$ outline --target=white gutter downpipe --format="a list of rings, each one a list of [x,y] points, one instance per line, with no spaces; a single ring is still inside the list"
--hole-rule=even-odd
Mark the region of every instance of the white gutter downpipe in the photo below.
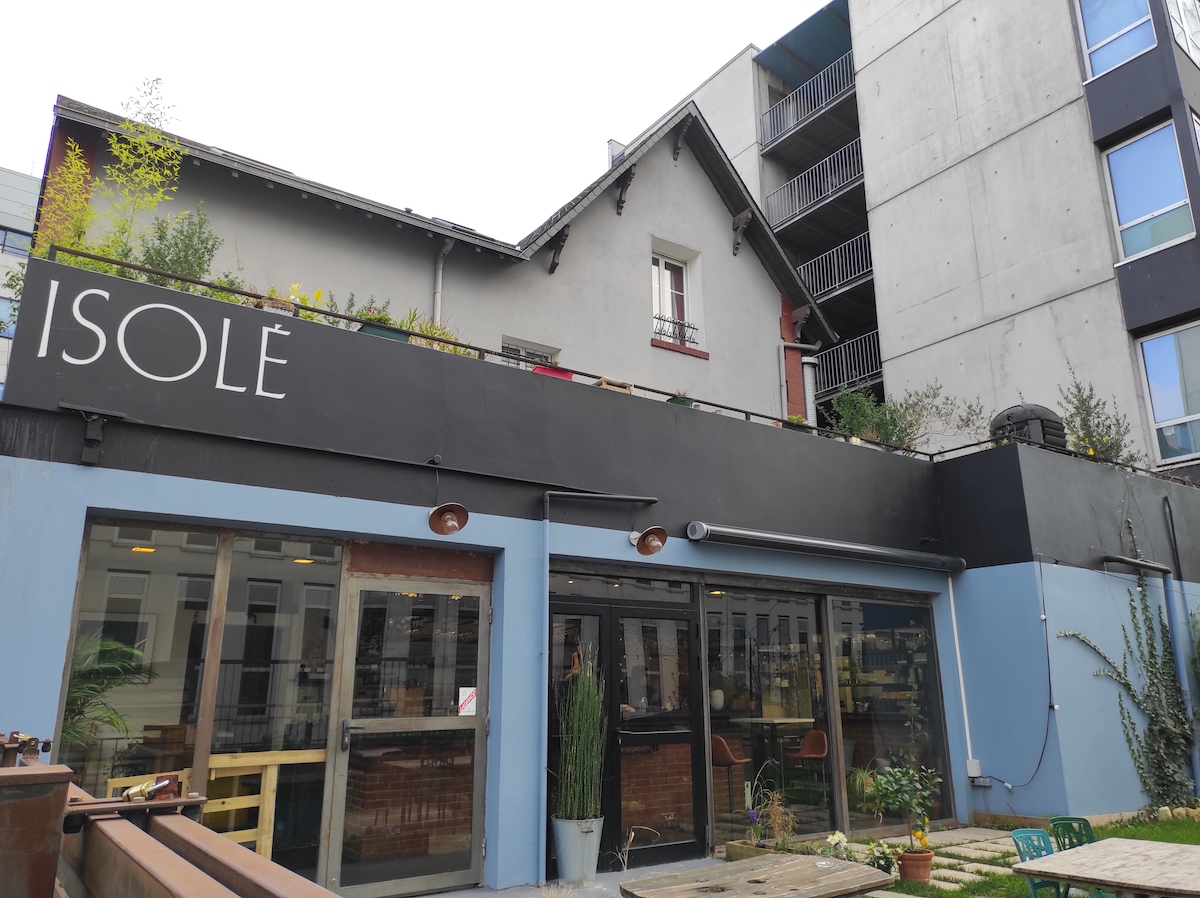
[[[436,258],[435,265],[433,303],[433,324],[441,325],[442,311],[442,289],[444,260],[455,244],[455,239],[447,237],[443,247],[439,252]]]
[[[815,355],[816,346],[801,344],[801,349],[804,353],[801,358],[806,420],[811,426],[817,426],[816,383],[817,368],[819,363]]]
[[[779,417],[786,419],[788,416],[788,386],[786,374],[786,354],[788,346],[795,344],[790,344],[786,341],[781,341],[779,345],[778,360],[778,367],[780,396],[781,404]]]
[[[947,584],[956,662],[962,708],[968,765],[968,776],[974,778],[980,775],[978,771],[973,772],[975,759],[973,751],[969,722],[968,706],[957,618],[952,578],[952,574],[947,573]]]

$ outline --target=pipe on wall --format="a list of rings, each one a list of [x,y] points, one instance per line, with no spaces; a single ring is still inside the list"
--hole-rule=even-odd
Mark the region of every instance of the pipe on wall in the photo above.
[[[1102,556],[1102,562],[1120,564],[1142,570],[1157,572],[1162,576],[1167,623],[1177,676],[1186,712],[1189,718],[1195,718],[1188,676],[1187,661],[1192,651],[1190,633],[1186,613],[1186,604],[1182,605],[1184,613],[1184,623],[1182,628],[1178,619],[1177,602],[1183,602],[1171,568],[1167,565],[1148,560],[1108,554]],[[1195,794],[1200,794],[1200,747],[1193,741],[1189,759]]]
[[[443,270],[445,258],[455,245],[455,239],[447,237],[442,248],[438,253],[435,262],[433,306],[433,323],[440,326],[442,317],[442,296]]]

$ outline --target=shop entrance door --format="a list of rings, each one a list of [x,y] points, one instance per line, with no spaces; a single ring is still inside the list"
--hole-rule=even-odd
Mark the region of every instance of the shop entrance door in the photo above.
[[[630,867],[702,855],[706,850],[705,823],[707,819],[701,690],[698,647],[698,617],[692,609],[674,608],[645,609],[552,602],[551,677],[555,687],[570,675],[577,651],[595,645],[605,677],[609,727],[601,810],[605,818],[600,857],[600,869],[621,869],[623,856]],[[549,726],[551,770],[557,769],[558,725],[553,699]],[[552,774],[549,791],[553,810],[554,778]]]
[[[330,742],[324,831],[330,836],[317,881],[344,895],[362,898],[408,894],[476,884],[482,880],[483,817],[489,623],[489,590],[477,582],[421,581],[392,576],[353,576],[348,582],[344,621],[337,654],[338,681],[333,717],[337,735]]]

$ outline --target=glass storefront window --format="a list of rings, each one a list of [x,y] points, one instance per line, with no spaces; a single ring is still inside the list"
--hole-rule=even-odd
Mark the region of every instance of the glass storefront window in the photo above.
[[[946,763],[930,608],[921,606],[837,599],[833,604],[834,655],[838,677],[837,687],[846,769],[851,775],[854,769],[875,770],[887,765],[908,764],[933,768],[946,776]],[[852,827],[870,827],[873,819],[852,787],[848,796]],[[933,820],[951,814],[943,792],[934,801]]]
[[[109,780],[183,770],[192,764],[201,669],[213,591],[216,536],[137,525],[93,525],[89,527],[63,725],[58,760],[76,770],[81,786],[95,796],[109,795]]]
[[[797,834],[826,831],[832,828],[831,774],[827,716],[821,667],[822,640],[816,599],[810,596],[712,587],[704,597],[706,627],[714,814],[718,840],[743,837],[748,827],[747,808],[762,804],[766,792],[774,792],[795,817]]]
[[[688,603],[692,601],[692,591],[689,583],[662,579],[572,574],[551,572],[550,577],[550,591],[552,595],[571,598],[591,598],[606,601],[625,601],[654,603],[663,602],[673,602]]]

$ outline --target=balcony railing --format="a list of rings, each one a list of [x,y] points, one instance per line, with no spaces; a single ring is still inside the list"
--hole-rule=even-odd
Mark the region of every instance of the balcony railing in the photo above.
[[[698,344],[696,336],[697,326],[684,320],[666,316],[654,315],[654,337],[662,341],[686,345]]]
[[[792,180],[766,198],[766,214],[773,227],[799,214],[863,175],[863,166],[860,140],[856,139]]]
[[[847,53],[799,87],[764,113],[761,120],[762,143],[766,145],[786,133],[827,104],[854,84],[854,70],[852,53]]]
[[[809,288],[814,297],[820,297],[871,273],[872,265],[869,235],[864,233],[798,267],[799,276]]]
[[[882,370],[878,331],[877,330],[817,353],[817,395],[820,396],[863,381],[872,381],[878,378]]]

